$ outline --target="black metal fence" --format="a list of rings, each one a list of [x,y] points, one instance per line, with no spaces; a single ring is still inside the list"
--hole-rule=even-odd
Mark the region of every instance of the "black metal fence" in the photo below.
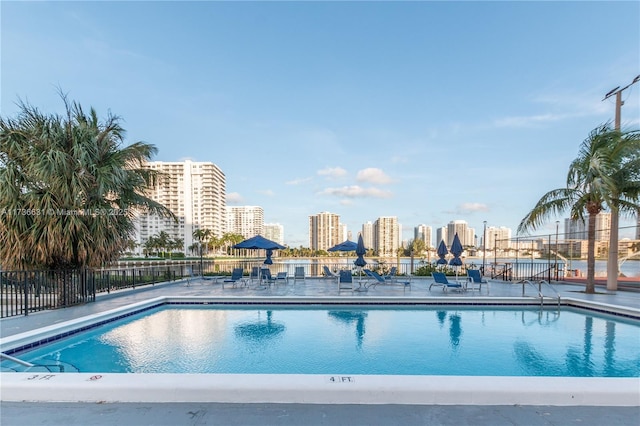
[[[0,271],[0,318],[25,315],[34,312],[45,310],[63,308],[95,301],[97,294],[155,284],[162,282],[173,281],[194,275],[207,274],[212,267],[212,261],[194,264],[170,263],[163,265],[124,268],[120,269],[47,271]]]
[[[95,280],[90,270],[70,270],[58,271],[0,271],[0,318],[21,315],[27,315],[32,312],[81,304],[95,300]]]

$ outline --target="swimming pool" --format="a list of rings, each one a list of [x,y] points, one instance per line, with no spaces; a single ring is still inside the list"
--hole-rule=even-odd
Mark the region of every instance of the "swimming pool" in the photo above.
[[[50,371],[60,371],[56,366],[60,364],[65,371],[127,373],[297,374],[446,375],[486,376],[636,377],[640,377],[640,325],[636,322],[568,308],[509,307],[427,306],[335,306],[331,307],[281,306],[176,305],[166,304],[46,344],[18,355],[20,359],[38,365],[51,366]],[[11,367],[11,361],[3,361],[3,367]]]
[[[640,398],[639,377],[496,376],[365,374],[345,373],[331,369],[331,373],[311,374],[195,373],[137,373],[82,372],[73,374],[50,372],[26,372],[2,373],[0,384],[2,401],[177,402],[246,402],[353,404],[490,404],[635,406]],[[483,298],[479,300],[460,298],[434,298],[406,297],[400,298],[368,297],[366,301],[342,297],[288,297],[279,299],[277,307],[300,305],[327,308],[334,312],[331,316],[326,312],[326,319],[332,321],[337,329],[329,338],[332,346],[342,342],[356,348],[405,334],[413,327],[428,328],[420,321],[395,332],[385,318],[375,319],[391,305],[411,309],[437,308],[431,312],[432,321],[440,331],[441,345],[462,347],[457,353],[465,352],[474,327],[481,327],[482,320],[475,320],[465,312],[472,306],[501,305],[513,305],[525,308],[524,316],[516,314],[512,321],[528,324],[534,321],[557,325],[553,310],[538,315],[535,301],[524,298]],[[123,307],[0,339],[0,349],[16,356],[47,342],[58,344],[67,336],[76,334],[80,330],[94,332],[96,328],[116,320],[136,317],[142,310],[152,312],[162,304],[225,304],[232,307],[240,305],[255,309],[251,321],[221,322],[223,329],[233,330],[234,338],[241,336],[242,324],[267,322],[265,307],[274,302],[272,297],[235,298],[231,297],[167,296],[152,299]],[[586,338],[557,351],[571,358],[585,341],[594,348],[606,344],[600,338],[612,318],[620,319],[622,323],[640,320],[640,312],[636,309],[565,298],[559,317],[564,318],[567,307],[583,307],[593,312],[615,312],[615,318],[605,316],[594,321],[596,328],[586,327],[584,320],[572,325],[572,335]],[[265,341],[276,340],[299,329],[307,333],[311,326],[285,321],[285,329]],[[176,329],[184,339],[213,329],[207,324],[195,326]],[[603,369],[613,353],[595,349],[590,352],[599,369]],[[285,318],[272,309],[270,322],[281,324]],[[366,315],[353,314],[350,303],[369,310]],[[606,334],[609,340],[619,341],[623,334],[618,334],[618,324],[614,333]],[[264,348],[254,350],[256,359],[268,359]],[[588,339],[583,330],[592,330],[594,339]],[[450,359],[448,363],[461,365],[470,363]],[[468,306],[452,306],[453,300],[464,303]],[[614,356],[616,365],[627,362]],[[456,313],[461,313],[458,333]],[[536,352],[546,359],[550,352]],[[484,324],[492,320],[484,313]],[[443,310],[447,312],[443,322],[440,317]],[[147,328],[143,334],[153,335]]]

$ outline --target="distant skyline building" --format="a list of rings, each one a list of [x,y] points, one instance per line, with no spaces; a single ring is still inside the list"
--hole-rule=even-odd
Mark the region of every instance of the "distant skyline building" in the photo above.
[[[284,238],[284,228],[281,224],[277,223],[272,223],[268,224],[264,224],[264,232],[263,236],[266,238],[276,242],[282,245],[285,245]]]
[[[434,247],[432,240],[432,227],[424,224],[420,224],[414,228],[414,240],[421,240],[425,242],[425,248]]]
[[[177,223],[171,218],[163,218],[152,214],[142,213],[137,217],[135,239],[138,246],[135,252],[142,253],[144,245],[150,237],[165,231],[172,239],[182,239],[184,243],[183,252],[194,243],[193,232],[198,229],[210,229],[215,237],[221,237],[226,229],[226,180],[225,175],[218,166],[210,162],[193,162],[189,160],[179,162],[168,162],[158,161],[145,163],[143,167],[154,170],[162,174],[156,186],[150,189],[147,194],[150,198],[171,210],[177,219]]]
[[[397,217],[393,216],[389,216],[385,217],[379,217],[374,224],[374,248],[376,251],[378,256],[385,257],[391,257],[396,255],[400,242],[400,228],[398,224]]]
[[[256,235],[264,235],[264,211],[262,207],[258,206],[227,206],[227,224],[228,222],[227,232],[241,235],[246,239],[250,238]]]
[[[465,220],[453,220],[447,225],[446,242],[448,249],[451,245],[454,237],[456,233],[457,233],[461,243],[464,247],[471,246],[475,246],[475,230],[472,228],[470,228]]]
[[[505,227],[499,227],[489,226],[486,230],[487,241],[486,248],[488,250],[492,250],[495,248],[505,250],[511,248],[511,241],[512,229]]]
[[[564,218],[564,232],[563,239],[578,240],[588,240],[588,219],[580,220],[575,220],[568,218]],[[604,240],[608,241],[610,237],[611,227],[611,213],[606,212],[602,212],[596,215],[596,223],[595,227],[596,231],[595,237],[596,241]]]
[[[444,241],[446,246],[448,237],[447,226],[442,226],[444,227],[437,228],[436,231],[436,240],[434,246],[436,248],[439,246],[441,241]]]
[[[363,241],[365,248],[370,249],[374,249],[374,227],[373,222],[369,221],[362,225],[362,231]]]
[[[318,214],[309,216],[309,248],[313,250],[326,250],[345,240],[340,240],[343,236],[342,229],[340,222],[340,216],[329,212],[322,212]]]

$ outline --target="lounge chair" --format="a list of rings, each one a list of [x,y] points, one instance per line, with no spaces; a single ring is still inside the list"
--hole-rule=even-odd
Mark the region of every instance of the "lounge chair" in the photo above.
[[[368,287],[374,287],[378,284],[402,284],[405,290],[407,287],[411,288],[411,280],[409,276],[407,280],[398,281],[397,279],[392,281],[386,279],[382,276],[376,272],[366,269],[364,271],[367,275],[367,276],[371,277],[374,281],[369,284]]]
[[[295,267],[294,276],[294,284],[295,282],[295,281],[300,280],[304,281],[305,279],[305,271],[304,267]]]
[[[230,283],[233,287],[237,287],[237,283],[240,282],[244,282],[246,285],[246,281],[243,278],[243,268],[234,268],[231,277],[228,278],[223,280],[222,284],[222,288],[224,288],[225,283]]]
[[[378,273],[368,269],[363,269],[363,271],[367,276],[368,277],[370,282],[366,283],[365,282],[365,287],[374,287],[378,284],[384,284],[386,283],[385,278],[379,275]]]
[[[478,290],[481,291],[482,286],[484,283],[487,289],[487,294],[489,291],[489,281],[485,279],[481,276],[480,270],[474,269],[468,269],[467,272],[468,281],[467,288],[471,288],[473,290],[476,285],[478,286]]]
[[[339,277],[339,275],[335,273],[332,272],[328,267],[329,266],[324,265],[323,268],[324,276],[328,278],[336,279],[336,281]]]
[[[353,278],[352,274],[350,270],[341,270],[339,274],[339,281],[338,279],[339,290],[343,289],[346,290],[353,290]]]
[[[287,272],[278,272],[275,278],[275,283],[282,282],[286,284],[287,282],[288,284],[288,279]]]
[[[395,281],[397,276],[397,266],[396,268],[395,266],[391,268],[388,274],[384,275],[383,278],[388,281]]]
[[[434,281],[429,287],[429,292],[433,286],[441,286],[445,292],[450,288],[454,289],[458,291],[463,291],[464,287],[462,283],[457,281],[449,281],[444,273],[438,272],[433,272],[432,275]]]

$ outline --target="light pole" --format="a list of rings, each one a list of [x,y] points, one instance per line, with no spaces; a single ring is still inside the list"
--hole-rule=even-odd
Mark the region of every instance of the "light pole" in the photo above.
[[[486,228],[487,220],[483,221],[483,245],[482,243],[483,249],[483,256],[482,271],[482,275],[486,274],[485,273],[486,257]]]
[[[619,214],[618,207],[615,203],[611,207],[611,220],[609,244],[609,250],[607,266],[607,290],[617,291],[618,265],[618,240]],[[616,96],[615,113],[615,130],[620,131],[621,125],[621,108],[624,103],[621,96],[622,92],[640,80],[640,74],[634,78],[632,82],[622,88],[618,86],[610,91],[604,96],[603,101],[615,95]]]
[[[497,267],[497,238],[498,234],[496,232],[494,235],[494,273]],[[492,279],[494,274],[493,273],[492,274]]]
[[[559,221],[556,221],[556,232],[555,251],[555,276],[557,282],[558,280],[558,235],[559,225]]]

